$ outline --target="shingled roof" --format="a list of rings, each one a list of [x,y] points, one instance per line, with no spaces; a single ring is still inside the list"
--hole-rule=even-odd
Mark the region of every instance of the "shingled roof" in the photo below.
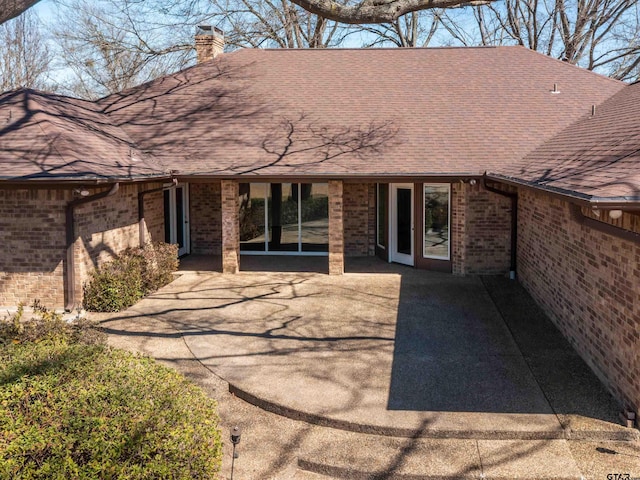
[[[503,168],[490,175],[496,178],[509,180],[549,190],[577,195],[589,200],[614,201],[640,201],[640,82],[626,87],[594,109],[593,115],[587,114],[528,155],[523,161]]]
[[[487,170],[496,171],[519,160],[613,94],[624,88],[624,84],[542,55],[522,47],[339,50],[241,50],[99,101],[106,114],[144,149],[153,153],[182,175],[229,176],[302,176],[375,177],[413,175],[481,175]]]
[[[131,180],[153,176],[167,176],[162,167],[148,155],[139,151],[124,130],[114,126],[104,114],[100,113],[96,103],[24,89],[0,94],[0,163],[3,167],[0,172],[0,179],[13,181],[36,180]]]

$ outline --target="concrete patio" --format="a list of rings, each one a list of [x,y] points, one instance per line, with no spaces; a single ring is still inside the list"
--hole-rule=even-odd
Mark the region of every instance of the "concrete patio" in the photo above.
[[[459,277],[416,270],[371,259],[352,259],[344,276],[329,276],[320,272],[326,259],[271,259],[244,257],[241,268],[253,271],[232,275],[204,272],[212,267],[205,259],[193,258],[183,264],[183,274],[168,286],[127,311],[102,320],[114,345],[137,348],[161,359],[171,357],[162,341],[180,339],[199,364],[226,382],[231,393],[265,410],[305,424],[312,430],[295,446],[299,464],[310,470],[358,478],[345,467],[320,459],[331,451],[332,438],[366,435],[354,442],[361,445],[368,434],[386,438],[390,453],[406,438],[423,444],[424,451],[439,451],[431,442],[443,441],[440,460],[450,454],[471,462],[462,468],[472,477],[492,463],[491,458],[504,454],[506,445],[529,452],[528,461],[538,465],[540,458],[557,458],[547,467],[568,473],[563,478],[580,478],[580,471],[565,440],[613,441],[637,439],[637,430],[626,429],[617,424],[619,406],[516,282],[494,277]],[[259,272],[263,270],[308,270],[304,272]],[[341,460],[348,466],[355,461],[349,458]]]

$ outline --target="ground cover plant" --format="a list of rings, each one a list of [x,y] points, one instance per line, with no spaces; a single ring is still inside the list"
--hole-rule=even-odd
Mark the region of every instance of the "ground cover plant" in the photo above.
[[[142,298],[169,283],[173,278],[173,273],[178,269],[177,245],[162,243],[147,243],[144,247],[127,249],[111,261],[104,264],[92,272],[90,279],[84,286],[84,296],[83,305],[88,311],[105,312],[113,312],[122,310],[134,304]]]
[[[86,321],[67,323],[59,315],[35,304],[35,319],[24,320],[23,311],[0,321],[0,479],[204,479],[217,478],[221,460],[221,443],[215,402],[178,373],[150,359],[107,347],[101,332]]]

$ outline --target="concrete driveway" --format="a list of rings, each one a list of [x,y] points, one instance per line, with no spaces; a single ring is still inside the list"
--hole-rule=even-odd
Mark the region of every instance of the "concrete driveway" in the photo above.
[[[143,326],[147,318],[160,319],[179,332],[193,355],[208,369],[228,382],[230,391],[261,408],[310,423],[359,432],[406,437],[481,439],[627,438],[631,433],[616,424],[617,404],[516,282],[500,278],[457,277],[391,265],[372,259],[354,259],[343,277],[312,273],[246,272],[234,275],[188,273],[103,326],[113,335],[136,335],[136,324],[140,325],[140,335],[150,335]],[[126,332],[115,327],[128,318]]]

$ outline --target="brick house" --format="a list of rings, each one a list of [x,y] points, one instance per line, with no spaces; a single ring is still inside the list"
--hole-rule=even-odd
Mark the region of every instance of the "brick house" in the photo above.
[[[639,215],[640,85],[626,85],[519,47],[344,50],[244,50],[217,56],[222,44],[218,35],[198,35],[199,65],[92,103],[23,89],[0,95],[0,163],[7,166],[0,175],[0,239],[5,247],[0,255],[0,306],[39,298],[47,304],[72,308],[81,302],[82,284],[91,270],[123,249],[152,239],[178,243],[181,252],[219,257],[223,273],[239,272],[244,255],[325,256],[329,274],[342,274],[345,256],[378,256],[385,260],[455,274],[511,274],[519,279],[616,396],[630,409],[640,411],[640,276]]]

